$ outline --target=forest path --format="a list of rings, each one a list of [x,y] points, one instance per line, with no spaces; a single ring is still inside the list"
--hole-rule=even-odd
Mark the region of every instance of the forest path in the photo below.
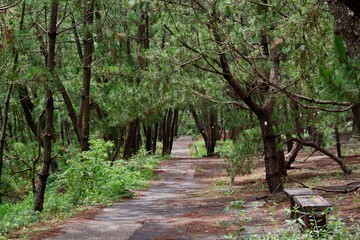
[[[215,222],[228,217],[222,211],[227,203],[225,199],[212,196],[208,192],[209,183],[198,180],[194,177],[197,171],[203,172],[201,169],[207,166],[217,166],[223,160],[208,158],[191,159],[189,153],[189,146],[192,142],[191,137],[181,137],[174,142],[172,158],[162,163],[156,171],[157,174],[149,189],[141,192],[133,199],[124,201],[102,209],[96,216],[90,219],[72,219],[52,232],[50,239],[96,239],[139,240],[156,239],[160,240],[171,239],[220,239],[225,230]]]

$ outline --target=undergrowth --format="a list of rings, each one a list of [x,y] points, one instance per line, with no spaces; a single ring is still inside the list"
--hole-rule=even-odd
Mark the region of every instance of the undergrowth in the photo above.
[[[163,157],[155,155],[147,155],[143,149],[138,154],[128,161],[118,160],[112,163],[108,160],[112,147],[112,143],[101,140],[93,140],[89,151],[80,153],[66,161],[61,170],[51,175],[48,181],[48,185],[45,197],[44,210],[42,213],[32,211],[33,203],[33,195],[31,191],[15,202],[10,201],[6,201],[0,204],[0,238],[10,232],[25,226],[29,226],[40,221],[45,221],[52,218],[65,218],[70,216],[82,207],[91,205],[109,203],[115,200],[120,200],[121,198],[134,196],[132,190],[146,187],[148,181],[152,176],[153,169]]]
[[[315,226],[307,230],[299,231],[299,227],[305,225],[301,218],[290,220],[286,220],[286,222],[284,230],[260,234],[250,234],[246,232],[246,222],[251,221],[248,215],[248,211],[243,207],[244,201],[242,200],[237,201],[232,201],[224,210],[224,212],[231,213],[231,221],[228,222],[227,227],[233,227],[237,230],[223,236],[226,239],[238,240],[238,239],[261,240],[318,240],[322,239],[331,240],[346,240],[350,239],[355,240],[360,240],[360,225],[353,222],[351,226],[346,226],[342,219],[334,215],[330,216],[325,228]]]

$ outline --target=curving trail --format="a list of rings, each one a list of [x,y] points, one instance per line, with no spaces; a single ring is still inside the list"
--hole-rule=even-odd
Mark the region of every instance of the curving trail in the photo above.
[[[53,236],[47,239],[67,240],[76,239],[139,240],[156,239],[160,240],[171,239],[220,239],[225,232],[224,228],[217,224],[217,220],[224,220],[227,216],[222,211],[226,205],[227,200],[214,197],[207,193],[209,183],[198,178],[194,177],[197,170],[210,165],[216,165],[221,164],[221,160],[208,158],[192,159],[189,156],[189,146],[191,143],[191,137],[181,137],[174,142],[172,158],[163,163],[157,171],[157,180],[153,181],[149,189],[141,192],[133,199],[114,204],[110,207],[103,208],[96,216],[90,219],[75,220],[71,220],[59,227],[56,231],[52,231]]]

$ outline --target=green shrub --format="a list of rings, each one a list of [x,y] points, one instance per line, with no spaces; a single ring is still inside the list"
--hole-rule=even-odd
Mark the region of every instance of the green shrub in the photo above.
[[[68,216],[72,214],[79,206],[91,205],[98,203],[107,203],[113,200],[118,200],[122,197],[133,197],[132,189],[137,189],[146,186],[146,181],[152,177],[153,170],[157,164],[162,158],[156,155],[147,155],[145,150],[141,150],[138,154],[128,161],[120,160],[114,161],[112,167],[109,158],[113,147],[113,143],[100,140],[92,140],[90,143],[90,150],[78,154],[74,157],[67,160],[67,163],[62,165],[60,171],[51,174],[49,180],[45,196],[44,211],[40,213],[36,213],[32,211],[33,205],[33,193],[28,193],[22,200],[15,203],[7,202],[0,205],[0,236],[15,229],[40,221],[45,221],[55,215]],[[5,188],[11,187],[10,185]]]
[[[235,177],[238,175],[243,175],[251,173],[254,166],[261,153],[262,148],[260,134],[260,129],[256,128],[252,129],[249,129],[242,132],[236,142],[229,146],[229,150],[224,148],[222,154],[227,164],[227,174],[230,178],[232,183],[234,183]]]

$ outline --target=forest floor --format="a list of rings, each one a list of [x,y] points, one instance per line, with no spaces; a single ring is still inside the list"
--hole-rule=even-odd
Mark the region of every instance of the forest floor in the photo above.
[[[226,173],[224,160],[217,158],[190,158],[188,149],[192,139],[188,137],[181,137],[174,143],[173,158],[163,162],[155,172],[155,179],[147,190],[137,192],[136,197],[110,206],[102,207],[94,207],[63,223],[54,222],[46,224],[52,228],[44,232],[35,230],[31,233],[20,232],[17,236],[25,236],[29,239],[120,239],[141,240],[154,239],[158,240],[185,239],[224,239],[225,234],[234,232],[244,226],[243,235],[280,232],[291,227],[296,232],[299,228],[297,224],[288,224],[289,215],[286,210],[289,206],[289,200],[282,194],[268,195],[266,184],[264,180],[264,168],[261,160],[251,174],[237,177],[234,185],[230,185]],[[360,182],[360,155],[353,155],[345,159],[345,163],[354,171],[352,175],[343,175],[338,165],[332,160],[317,153],[308,158],[310,150],[299,153],[297,161],[292,165],[296,168],[288,171],[289,176],[312,187],[319,187],[331,189],[350,187]],[[315,190],[315,192],[333,203],[334,207],[331,215],[341,218],[349,226],[355,223],[360,223],[360,200],[359,195],[356,191],[348,194],[339,194]],[[242,200],[241,209],[227,212],[222,211],[228,206],[230,201]],[[301,187],[300,185],[288,179],[284,179],[286,187]],[[359,149],[357,144],[354,149]]]

